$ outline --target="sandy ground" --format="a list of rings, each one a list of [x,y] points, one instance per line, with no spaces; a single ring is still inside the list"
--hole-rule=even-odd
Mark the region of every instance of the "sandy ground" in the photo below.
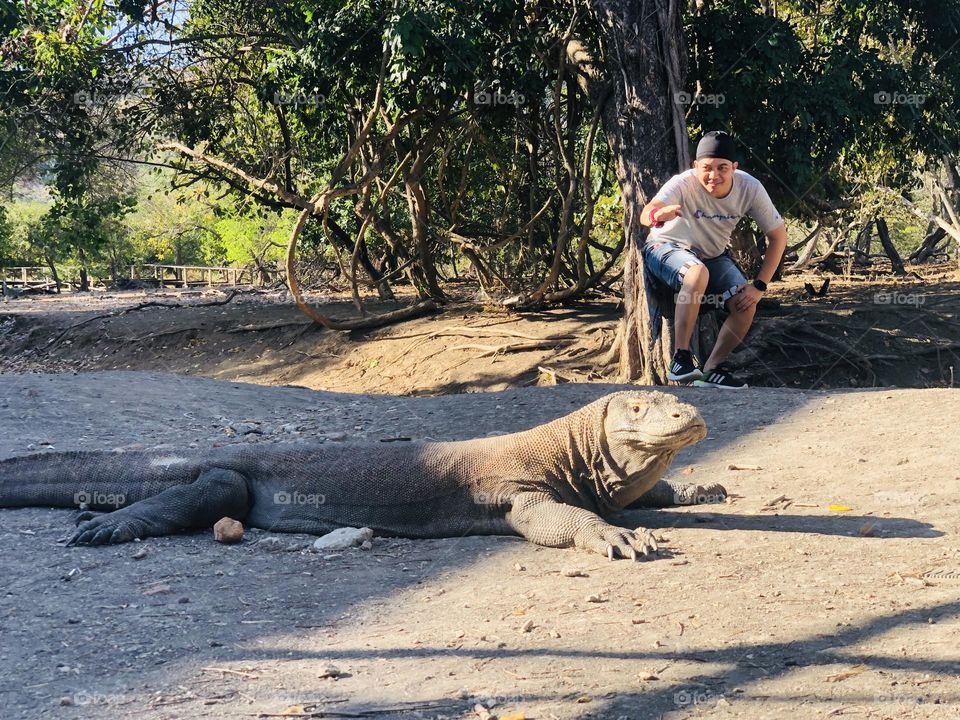
[[[251,532],[240,546],[221,546],[206,532],[108,548],[64,548],[55,542],[72,528],[71,510],[0,510],[0,716],[7,718],[222,718],[271,717],[478,718],[488,711],[501,718],[955,718],[960,716],[960,453],[955,446],[960,407],[957,389],[810,391],[756,388],[737,394],[684,388],[670,390],[700,408],[710,428],[709,438],[680,455],[670,474],[689,482],[723,482],[733,495],[730,504],[626,513],[622,524],[656,528],[665,549],[651,562],[609,561],[580,551],[544,549],[515,538],[470,537],[425,541],[377,539],[371,551],[351,550],[326,557],[299,550],[308,537],[281,535],[287,550],[267,550],[263,532]],[[145,372],[108,372],[0,375],[0,457],[34,450],[281,441],[309,435],[335,441],[395,437],[450,439],[528,428],[615,389],[611,384],[572,384],[465,395],[413,398],[263,386]]]

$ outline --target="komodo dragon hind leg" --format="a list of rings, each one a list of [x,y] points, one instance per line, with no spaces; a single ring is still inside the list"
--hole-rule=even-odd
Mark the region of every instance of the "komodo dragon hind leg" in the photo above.
[[[67,543],[68,546],[112,544],[126,542],[139,538],[164,535],[191,528],[208,527],[224,516],[244,518],[249,510],[249,499],[246,479],[240,473],[220,468],[213,468],[203,472],[194,482],[165,489],[158,494],[109,513],[94,515],[90,513],[81,514],[77,530]]]
[[[720,503],[724,501],[727,496],[725,488],[719,484],[702,485],[679,483],[663,480],[659,480],[656,485],[630,506],[633,507],[646,507],[661,508],[675,506]]]

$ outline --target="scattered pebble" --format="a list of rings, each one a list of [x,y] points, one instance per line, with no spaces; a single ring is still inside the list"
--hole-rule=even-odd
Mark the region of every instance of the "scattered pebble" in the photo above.
[[[533,620],[529,619],[521,628],[522,633],[527,633],[531,632],[535,625]]]
[[[337,529],[317,539],[312,546],[312,551],[317,552],[322,552],[330,550],[338,550],[360,545],[365,542],[372,542],[373,536],[373,531],[369,528],[354,528],[346,527]]]
[[[278,537],[268,536],[260,540],[258,544],[264,549],[270,551],[277,551],[282,549],[283,545],[282,541]]]
[[[147,551],[146,547],[141,547],[131,556],[135,560],[141,560],[147,556]]]
[[[234,519],[225,516],[214,525],[214,537],[215,541],[225,544],[232,544],[240,542],[243,538],[244,534],[244,527],[242,523]]]
[[[342,676],[343,672],[337,666],[329,665],[324,667],[318,675],[318,678],[323,679],[336,679]]]
[[[591,603],[602,603],[607,602],[606,598],[599,594],[593,594],[586,596],[585,601]]]
[[[565,569],[561,571],[561,575],[565,577],[590,577],[587,573],[581,570],[577,569]]]

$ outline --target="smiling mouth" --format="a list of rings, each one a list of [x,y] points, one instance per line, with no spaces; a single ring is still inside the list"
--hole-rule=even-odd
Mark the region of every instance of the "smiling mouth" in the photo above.
[[[699,433],[706,434],[706,427],[705,423],[701,422],[689,425],[675,432],[656,435],[649,433],[645,433],[643,437],[638,439],[642,442],[661,441],[687,436],[691,436]],[[617,434],[631,435],[636,438],[638,433],[628,430],[619,430]]]

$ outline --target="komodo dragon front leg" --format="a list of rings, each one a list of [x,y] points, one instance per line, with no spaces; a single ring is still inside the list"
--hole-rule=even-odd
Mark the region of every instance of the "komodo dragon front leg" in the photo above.
[[[109,513],[99,514],[84,512],[78,518],[78,528],[66,545],[95,545],[120,543],[151,536],[160,536],[187,529],[209,527],[222,517],[244,518],[249,510],[249,496],[246,478],[238,472],[221,468],[211,468],[203,472],[191,483],[168,488],[155,495]]]
[[[513,498],[512,506],[507,518],[513,529],[531,542],[550,547],[574,547],[586,549],[607,556],[611,561],[616,557],[637,559],[641,555],[647,555],[657,551],[657,543],[651,531],[641,528],[633,531],[609,524],[596,514],[585,509],[561,503],[547,493],[523,492]]]
[[[726,488],[720,484],[701,485],[675,482],[661,479],[648,491],[630,506],[635,507],[665,508],[677,506],[723,503],[727,496]]]

